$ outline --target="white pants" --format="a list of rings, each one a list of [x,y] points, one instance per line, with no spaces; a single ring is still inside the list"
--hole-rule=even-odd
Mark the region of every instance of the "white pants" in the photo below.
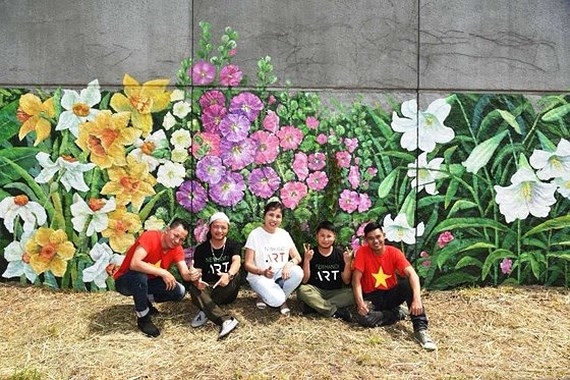
[[[302,280],[303,276],[303,271],[301,267],[295,264],[290,271],[290,276],[286,281],[281,278],[281,273],[282,269],[277,270],[272,278],[268,278],[262,275],[255,275],[250,273],[247,277],[247,279],[253,291],[257,293],[262,300],[264,302],[271,307],[278,307],[282,305],[293,291],[298,287]]]

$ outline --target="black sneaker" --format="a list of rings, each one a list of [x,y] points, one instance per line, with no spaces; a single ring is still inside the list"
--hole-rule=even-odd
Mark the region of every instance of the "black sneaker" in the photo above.
[[[160,315],[160,313],[158,309],[156,309],[149,301],[149,315],[152,316],[156,316]]]
[[[153,337],[157,337],[161,334],[160,333],[159,329],[154,325],[151,319],[150,314],[145,315],[147,316],[137,318],[137,323],[138,327],[142,332],[148,336]]]
[[[337,309],[337,310],[333,315],[332,317],[334,318],[343,320],[347,322],[352,322],[353,320],[352,315],[349,310],[345,308],[340,308],[342,309]]]
[[[380,326],[385,322],[384,312],[371,310],[365,317],[359,314],[356,315],[356,322],[365,327],[375,327]]]
[[[300,308],[303,315],[305,315],[318,314],[316,310],[312,308],[303,302],[300,302]]]

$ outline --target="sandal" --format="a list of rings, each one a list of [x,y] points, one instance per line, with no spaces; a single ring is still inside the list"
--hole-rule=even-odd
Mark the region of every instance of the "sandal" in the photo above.
[[[286,303],[285,303],[280,306],[280,313],[285,316],[289,316],[290,314],[290,310]]]
[[[262,310],[266,309],[267,306],[265,302],[264,302],[260,299],[258,299],[256,303],[256,305],[257,309]]]

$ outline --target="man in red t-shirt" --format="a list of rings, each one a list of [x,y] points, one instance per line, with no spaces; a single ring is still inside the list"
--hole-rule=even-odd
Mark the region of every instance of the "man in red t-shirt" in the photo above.
[[[145,334],[154,337],[160,335],[160,330],[152,323],[151,316],[159,313],[152,305],[152,302],[179,301],[183,299],[186,293],[185,287],[177,281],[169,270],[172,264],[176,265],[180,274],[184,280],[191,282],[198,288],[204,287],[200,280],[201,275],[200,271],[192,267],[189,269],[184,259],[184,253],[181,245],[185,240],[188,234],[188,228],[182,220],[176,218],[165,231],[152,230],[144,231],[133,245],[127,252],[121,266],[113,276],[115,280],[115,287],[118,292],[124,295],[133,297],[134,301],[138,327]]]
[[[406,301],[409,310],[415,336],[424,349],[431,351],[436,349],[436,345],[427,332],[428,322],[422,302],[420,282],[418,275],[401,250],[385,244],[385,237],[382,229],[379,224],[373,222],[366,225],[364,229],[364,234],[367,244],[362,246],[357,250],[353,264],[354,269],[352,280],[353,292],[357,309],[359,316],[357,320],[360,324],[369,327],[373,327],[392,323],[400,319],[398,315],[399,305]],[[398,281],[398,276],[407,278],[408,281]]]

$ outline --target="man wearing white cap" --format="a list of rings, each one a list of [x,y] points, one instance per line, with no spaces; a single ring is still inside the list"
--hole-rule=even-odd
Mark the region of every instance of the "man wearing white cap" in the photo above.
[[[198,295],[191,292],[193,303],[201,309],[192,321],[192,327],[198,327],[204,325],[209,319],[213,321],[224,319],[231,321],[237,327],[237,320],[226,315],[218,305],[229,304],[237,298],[241,283],[240,269],[241,265],[241,244],[227,238],[230,221],[227,215],[222,212],[216,212],[209,218],[209,229],[206,241],[197,246],[194,253],[194,267],[202,270],[202,280],[210,285]]]

